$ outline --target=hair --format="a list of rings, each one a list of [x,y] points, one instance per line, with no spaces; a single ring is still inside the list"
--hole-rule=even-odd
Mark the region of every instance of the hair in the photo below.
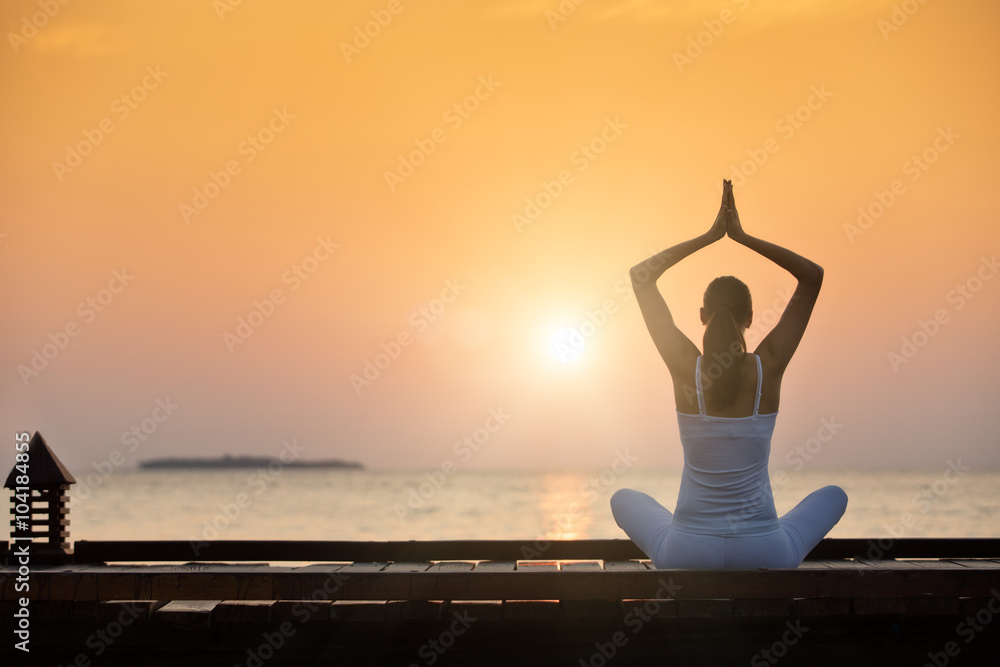
[[[740,326],[752,311],[751,295],[747,285],[734,276],[721,276],[711,281],[704,294],[704,307],[707,317],[706,328],[703,340],[704,360],[710,360],[708,368],[703,365],[703,370],[708,379],[705,385],[706,408],[725,408],[733,403],[738,392],[743,358],[747,351],[746,342]]]

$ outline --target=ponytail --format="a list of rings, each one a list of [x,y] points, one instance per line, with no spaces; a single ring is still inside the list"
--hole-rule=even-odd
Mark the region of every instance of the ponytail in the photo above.
[[[705,309],[709,314],[703,341],[703,355],[702,370],[704,377],[706,408],[721,409],[733,404],[739,389],[739,381],[747,348],[746,342],[738,322],[745,321],[751,310],[750,294],[746,285],[733,276],[723,276],[712,281],[705,293]]]

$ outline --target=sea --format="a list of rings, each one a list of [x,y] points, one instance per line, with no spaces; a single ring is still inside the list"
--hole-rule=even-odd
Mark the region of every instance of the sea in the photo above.
[[[680,482],[680,470],[637,469],[580,471],[401,471],[334,469],[285,469],[273,464],[270,468],[217,470],[165,470],[117,469],[104,479],[98,474],[79,473],[70,493],[70,540],[358,540],[557,539],[625,538],[611,515],[609,500],[615,490],[625,487],[647,492],[671,510],[675,505]],[[834,483],[848,492],[848,511],[828,535],[837,538],[922,537],[1000,537],[1000,472],[952,464],[933,471],[847,471],[807,469],[772,474],[771,488],[779,515],[790,509],[811,491]]]

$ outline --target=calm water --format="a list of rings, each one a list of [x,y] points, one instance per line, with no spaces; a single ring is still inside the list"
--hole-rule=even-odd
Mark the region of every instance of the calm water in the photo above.
[[[601,538],[624,538],[612,517],[608,501],[615,489],[629,487],[648,492],[672,509],[678,496],[679,470],[626,470],[622,473],[460,471],[449,476],[415,471],[285,470],[273,474],[266,471],[153,471],[119,470],[95,487],[88,486],[85,474],[77,474],[79,483],[72,486],[70,539],[294,539],[335,540]],[[1000,537],[1000,471],[969,470],[959,475],[942,470],[917,472],[800,471],[772,480],[778,513],[784,513],[809,492],[826,484],[839,484],[851,497],[847,512],[830,537]]]

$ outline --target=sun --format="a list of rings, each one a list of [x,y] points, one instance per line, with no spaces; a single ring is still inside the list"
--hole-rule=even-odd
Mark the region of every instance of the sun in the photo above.
[[[554,358],[563,363],[568,364],[577,361],[583,353],[585,340],[581,334],[574,328],[565,328],[557,330],[551,337],[549,344],[550,352]]]

